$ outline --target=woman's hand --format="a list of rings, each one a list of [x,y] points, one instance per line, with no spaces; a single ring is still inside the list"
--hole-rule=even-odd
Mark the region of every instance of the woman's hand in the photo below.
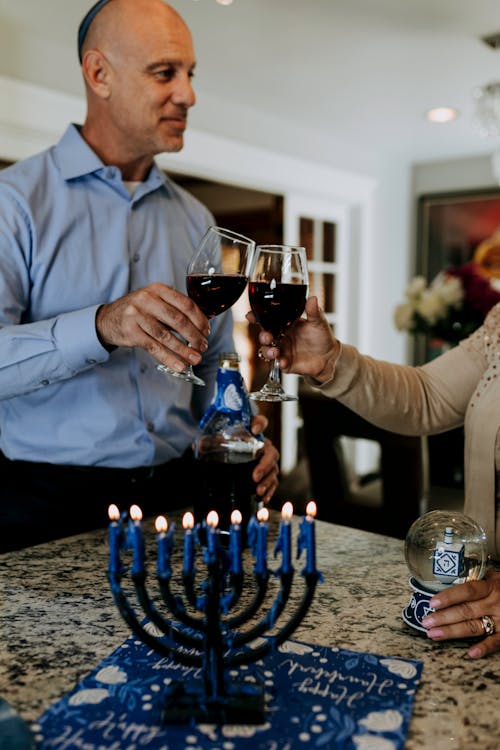
[[[316,380],[318,384],[328,382],[333,376],[336,360],[340,351],[340,345],[333,335],[329,324],[315,296],[311,296],[306,303],[305,310],[307,317],[298,319],[281,340],[279,348],[271,346],[273,336],[268,332],[262,331],[259,336],[262,357],[272,360],[278,356],[281,369],[285,372],[309,376]],[[246,317],[251,322],[257,322],[253,313],[248,313]]]
[[[278,464],[280,456],[278,451],[270,440],[265,438],[263,454],[252,475],[253,480],[256,484],[256,491],[259,499],[266,504],[270,501],[278,486],[279,466]],[[263,432],[267,428],[268,420],[264,415],[257,415],[252,418],[251,426],[251,430],[253,434],[257,435]]]
[[[455,585],[436,594],[430,599],[430,604],[436,611],[423,618],[422,623],[427,631],[427,636],[434,640],[443,640],[487,636],[469,649],[468,653],[471,658],[480,658],[500,649],[500,572],[489,570],[484,579]],[[492,634],[487,634],[487,629],[493,629]]]

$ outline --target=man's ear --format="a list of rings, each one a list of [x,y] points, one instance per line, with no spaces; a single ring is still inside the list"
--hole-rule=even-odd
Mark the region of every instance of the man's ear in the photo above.
[[[90,49],[85,52],[82,61],[82,71],[86,82],[95,95],[102,99],[108,99],[111,94],[111,72],[109,63],[105,56],[97,49]]]

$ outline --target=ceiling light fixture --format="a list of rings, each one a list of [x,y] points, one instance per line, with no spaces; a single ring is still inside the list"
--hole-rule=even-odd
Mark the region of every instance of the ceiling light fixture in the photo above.
[[[474,96],[476,103],[474,118],[474,124],[481,137],[496,137],[500,136],[500,81],[496,81],[475,89]],[[500,184],[500,149],[497,149],[492,155],[491,165],[493,174],[497,183]]]
[[[500,135],[500,80],[475,89],[474,94],[476,105],[474,120],[475,125],[478,130],[480,135],[484,137],[489,136],[496,136]]]
[[[475,100],[475,111],[473,121],[474,126],[482,137],[500,137],[500,81],[494,81],[480,87],[477,87],[473,93]],[[498,184],[500,184],[500,148],[493,152],[491,159],[492,172]],[[492,49],[496,50],[500,50],[500,31],[496,33],[481,37],[481,41]]]
[[[498,32],[487,36],[481,37],[481,41],[491,48],[496,49],[500,49],[500,32]]]
[[[459,113],[456,109],[451,107],[445,106],[429,109],[426,114],[426,118],[431,122],[436,123],[446,123],[451,121],[457,118]]]

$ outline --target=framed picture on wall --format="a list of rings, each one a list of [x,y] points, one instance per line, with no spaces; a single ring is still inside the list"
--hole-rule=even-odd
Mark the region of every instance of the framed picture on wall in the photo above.
[[[500,291],[479,276],[494,276],[500,280],[500,187],[472,191],[421,195],[418,202],[418,234],[417,273],[431,282],[440,271],[453,269],[452,274],[460,277],[465,295],[463,306],[457,317],[458,338],[468,335],[480,325],[490,307],[498,301]],[[416,343],[416,358],[418,364],[439,354],[439,341],[428,338],[424,346],[422,340]],[[478,277],[478,263],[482,268]]]
[[[430,281],[442,270],[455,266],[461,266],[472,261],[479,246],[500,232],[500,189],[491,188],[471,191],[422,195],[418,200],[417,273],[424,276]],[[430,484],[460,489],[463,487],[463,428],[459,428],[439,435],[428,437]],[[428,338],[425,342],[421,340],[415,344],[414,360],[417,365],[428,361],[443,351],[440,342]]]
[[[418,225],[417,272],[431,281],[439,271],[451,266],[458,266],[471,261],[479,244],[500,231],[500,189],[491,188],[464,192],[444,193],[422,195],[418,202]]]

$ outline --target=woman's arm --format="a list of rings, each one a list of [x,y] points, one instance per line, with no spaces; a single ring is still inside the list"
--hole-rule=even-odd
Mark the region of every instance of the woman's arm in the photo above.
[[[480,345],[482,337],[480,332],[473,334],[475,345],[463,344],[445,353],[432,362],[420,367],[394,364],[363,355],[354,347],[341,344],[333,335],[330,327],[315,297],[311,297],[306,304],[306,317],[299,320],[285,336],[279,349],[269,346],[271,338],[265,331],[259,335],[263,353],[268,359],[278,355],[283,371],[305,375],[313,386],[317,387],[327,396],[336,399],[372,423],[382,428],[409,435],[437,433],[462,424],[468,402],[486,366],[486,361]]]

